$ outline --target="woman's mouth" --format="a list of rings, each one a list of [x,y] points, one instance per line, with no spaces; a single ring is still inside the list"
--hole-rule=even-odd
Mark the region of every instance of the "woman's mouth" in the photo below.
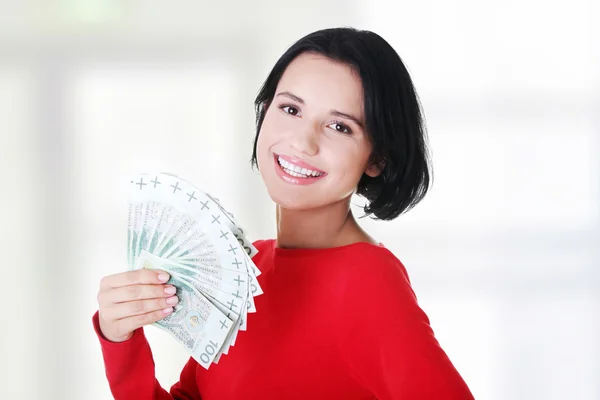
[[[274,154],[274,160],[276,164],[276,168],[279,176],[289,183],[300,184],[305,184],[312,183],[322,178],[327,173],[298,160],[286,159],[280,155]]]

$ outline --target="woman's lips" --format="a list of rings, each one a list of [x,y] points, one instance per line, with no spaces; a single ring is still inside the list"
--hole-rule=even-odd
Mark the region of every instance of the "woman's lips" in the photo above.
[[[306,185],[314,183],[318,181],[328,174],[323,173],[318,176],[314,176],[300,177],[289,175],[281,166],[278,161],[279,155],[274,154],[273,160],[276,173],[281,179],[288,183],[298,185]],[[311,169],[317,172],[322,172],[321,170],[315,169],[310,168],[309,164],[304,163],[307,167],[297,164],[295,164],[304,168]],[[285,160],[287,158],[281,157]]]
[[[281,155],[275,154],[276,158],[280,157],[284,160],[296,166],[320,173],[324,173],[325,172],[303,161],[296,158],[284,155]]]

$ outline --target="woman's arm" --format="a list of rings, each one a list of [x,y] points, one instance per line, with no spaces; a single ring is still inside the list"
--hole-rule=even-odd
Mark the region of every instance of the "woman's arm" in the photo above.
[[[100,341],[105,367],[106,376],[112,393],[115,400],[130,400],[134,399],[153,400],[200,400],[195,378],[197,363],[191,357],[181,372],[179,382],[172,386],[170,393],[162,388],[155,377],[155,367],[151,350],[142,328],[136,330],[132,337],[128,341],[117,343],[106,340],[99,329],[98,312],[93,317],[94,327]]]

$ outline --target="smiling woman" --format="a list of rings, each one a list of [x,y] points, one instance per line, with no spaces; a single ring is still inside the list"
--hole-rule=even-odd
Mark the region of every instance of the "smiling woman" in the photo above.
[[[259,143],[266,140],[264,133],[274,136],[273,130],[278,130],[278,140],[286,140],[285,133],[295,132],[294,141],[308,140],[304,146],[310,146],[301,160],[317,150],[321,153],[312,155],[323,162],[336,163],[329,153],[351,150],[344,155],[348,160],[360,153],[353,163],[352,171],[359,174],[355,191],[369,201],[364,210],[366,214],[390,221],[418,204],[427,192],[430,182],[430,167],[427,156],[426,131],[418,97],[409,74],[397,53],[383,38],[373,32],[339,28],[316,32],[296,42],[278,60],[261,89],[255,101],[257,129],[252,158],[253,165],[261,165]],[[273,115],[274,107],[301,120],[294,122]],[[295,148],[296,154],[304,150]]]
[[[267,190],[277,209],[277,238],[254,242],[258,251],[253,260],[262,273],[258,278],[264,294],[256,298],[257,313],[248,315],[248,331],[240,334],[234,350],[207,371],[191,357],[182,372],[180,381],[167,392],[156,382],[153,359],[141,326],[163,318],[162,310],[177,302],[162,286],[166,277],[135,271],[105,277],[99,295],[99,311],[94,317],[94,325],[101,342],[109,383],[115,399],[357,399],[404,399],[469,400],[474,397],[433,334],[427,315],[419,306],[404,265],[387,248],[360,228],[350,209],[350,198],[355,192],[369,200],[364,213],[383,220],[392,220],[417,204],[428,190],[430,177],[425,134],[418,97],[401,59],[385,40],[371,32],[342,28],[318,31],[299,40],[278,61],[256,98],[257,129],[251,162],[258,167]]]
[[[363,90],[360,77],[348,66],[323,55],[307,52],[298,56],[289,64],[278,83],[276,96],[266,105],[257,141],[256,150],[257,162],[270,197],[278,204],[290,209],[300,209],[315,208],[343,201],[355,191],[357,183],[364,174],[375,178],[380,172],[376,163],[371,162],[372,145],[369,135],[363,130],[364,120]],[[288,169],[282,169],[272,162],[274,157],[286,160]],[[317,178],[305,176],[308,170],[325,172]]]

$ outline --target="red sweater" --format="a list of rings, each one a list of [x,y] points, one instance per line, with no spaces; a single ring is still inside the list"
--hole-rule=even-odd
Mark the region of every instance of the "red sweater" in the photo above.
[[[332,249],[276,249],[274,239],[254,243],[259,252],[253,260],[263,273],[257,278],[265,293],[255,299],[257,312],[248,316],[248,330],[239,333],[235,346],[207,371],[190,358],[181,373],[180,380],[167,392],[156,381],[152,353],[142,329],[137,330],[130,340],[120,343],[112,343],[103,338],[99,330],[97,312],[93,319],[101,344],[109,386],[116,400],[200,399],[204,400],[333,399],[404,399],[466,400],[474,398],[465,383],[436,340],[426,315],[419,307],[404,266],[386,247],[363,243],[358,243]]]

